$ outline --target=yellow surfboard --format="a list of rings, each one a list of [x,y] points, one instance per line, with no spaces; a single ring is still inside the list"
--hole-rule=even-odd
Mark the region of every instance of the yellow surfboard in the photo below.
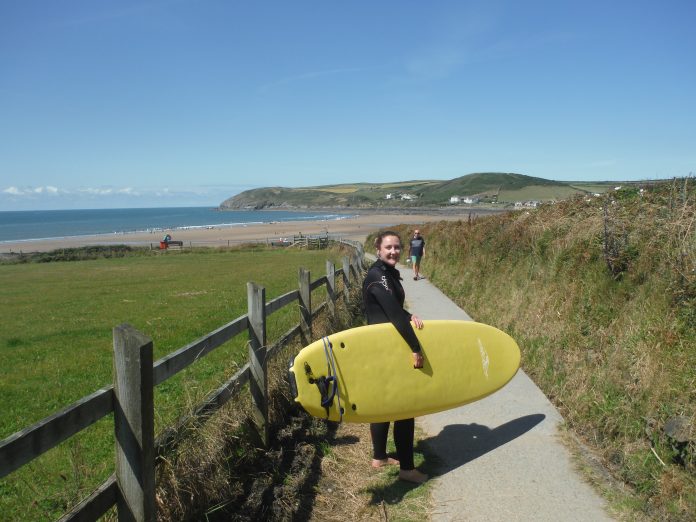
[[[310,415],[331,420],[360,423],[392,421],[438,412],[482,399],[501,388],[513,378],[520,365],[520,351],[515,341],[507,334],[489,325],[468,321],[424,320],[424,328],[416,331],[424,356],[424,368],[414,370],[411,350],[391,323],[359,327],[329,335],[303,348],[290,364],[290,379],[296,400]]]

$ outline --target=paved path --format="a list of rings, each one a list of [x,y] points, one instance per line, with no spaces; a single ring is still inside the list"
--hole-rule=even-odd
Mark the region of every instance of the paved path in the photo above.
[[[562,417],[537,386],[521,370],[506,387],[486,399],[452,410],[419,418],[417,422],[427,435],[423,441],[441,460],[433,489],[434,509],[432,521],[605,521],[612,520],[605,511],[606,503],[581,477],[573,465],[569,451],[559,439],[559,427]],[[414,281],[412,269],[400,266],[407,298],[406,308],[423,319],[472,319],[428,280]]]

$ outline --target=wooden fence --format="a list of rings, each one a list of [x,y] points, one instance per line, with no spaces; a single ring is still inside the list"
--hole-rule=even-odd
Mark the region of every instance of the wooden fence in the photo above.
[[[326,264],[326,275],[311,282],[309,270],[299,269],[299,288],[266,303],[264,288],[252,282],[247,283],[248,313],[228,323],[153,363],[153,344],[151,339],[126,323],[113,329],[114,367],[114,383],[87,396],[49,417],[0,441],[0,479],[113,412],[116,450],[115,472],[88,497],[62,517],[60,521],[95,521],[116,504],[119,520],[150,521],[155,519],[155,459],[176,445],[176,433],[186,424],[207,418],[241,391],[248,382],[253,405],[253,415],[261,440],[268,447],[269,436],[266,363],[278,350],[298,337],[307,345],[312,337],[312,319],[324,311],[334,315],[336,302],[342,295],[347,304],[349,287],[357,280],[362,266],[363,252],[360,243],[343,241],[354,249],[354,254],[343,258],[343,267],[338,269],[328,260]],[[234,337],[245,332],[249,335],[249,362],[201,403],[175,426],[166,429],[156,439],[154,435],[154,388]],[[300,321],[271,346],[267,346],[266,331],[266,317],[295,301],[299,301]],[[319,306],[313,309],[311,299],[312,291],[326,285],[327,299]],[[336,278],[343,276],[343,292],[337,292]]]
[[[308,235],[300,234],[286,237],[246,239],[226,240],[198,240],[178,241],[170,242],[170,250],[173,242],[178,249],[190,249],[198,247],[229,247],[239,246],[247,244],[256,244],[269,246],[286,247],[298,247],[310,249],[324,249],[334,242],[349,243],[353,242],[343,239],[340,235],[327,233]],[[163,250],[161,243],[145,242],[140,245],[149,246],[150,250]],[[138,245],[138,243],[128,243],[131,244]]]
[[[328,247],[330,238],[329,238],[328,234],[322,235],[306,236],[301,234],[298,236],[293,236],[293,240],[292,245],[297,246],[303,247],[307,249],[324,249]]]

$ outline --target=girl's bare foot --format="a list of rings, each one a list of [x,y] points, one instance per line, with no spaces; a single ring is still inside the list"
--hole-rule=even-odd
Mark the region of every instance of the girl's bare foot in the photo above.
[[[416,469],[410,470],[400,470],[399,475],[399,479],[410,482],[414,483],[421,484],[427,481],[429,477],[425,474]]]
[[[389,457],[386,459],[373,459],[372,462],[372,467],[377,468],[379,468],[388,465],[398,465],[399,461],[393,458]]]

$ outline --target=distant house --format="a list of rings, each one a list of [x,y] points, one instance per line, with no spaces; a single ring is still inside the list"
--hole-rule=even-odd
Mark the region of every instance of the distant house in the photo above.
[[[537,208],[541,202],[534,200],[530,201],[518,201],[514,203],[515,208]]]
[[[388,200],[392,199],[393,195],[392,193],[389,193],[385,195],[385,199]]]
[[[417,199],[417,196],[409,194],[403,193],[405,194],[401,194],[401,200],[407,200],[409,201]]]
[[[451,196],[449,200],[450,204],[456,204],[460,203],[469,204],[476,204],[480,201],[478,197],[470,196],[463,196],[465,197],[457,196]]]

